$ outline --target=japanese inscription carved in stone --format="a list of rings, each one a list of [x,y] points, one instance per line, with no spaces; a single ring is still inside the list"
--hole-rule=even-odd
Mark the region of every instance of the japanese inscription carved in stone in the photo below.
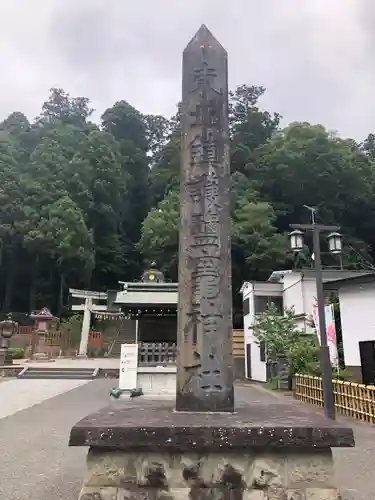
[[[233,392],[232,327],[231,265],[230,254],[230,185],[228,111],[227,53],[206,27],[202,26],[186,48],[183,55],[183,72],[181,121],[182,131],[181,200],[181,222],[179,256],[178,357],[176,411],[233,411],[234,401]]]

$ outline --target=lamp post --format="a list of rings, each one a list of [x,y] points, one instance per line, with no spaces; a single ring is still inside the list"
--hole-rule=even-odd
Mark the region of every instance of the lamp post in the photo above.
[[[342,249],[342,235],[339,233],[340,227],[317,224],[315,220],[316,208],[305,207],[311,210],[312,216],[312,224],[307,225],[297,224],[289,225],[294,230],[289,234],[292,251],[297,253],[303,249],[303,231],[312,231],[313,235],[313,247],[315,267],[317,295],[320,336],[320,364],[322,373],[323,389],[324,412],[326,417],[333,420],[335,419],[335,406],[332,379],[332,368],[327,337],[325,314],[325,303],[323,285],[320,246],[320,233],[330,233],[328,236],[328,244],[330,252],[334,254],[339,254]]]

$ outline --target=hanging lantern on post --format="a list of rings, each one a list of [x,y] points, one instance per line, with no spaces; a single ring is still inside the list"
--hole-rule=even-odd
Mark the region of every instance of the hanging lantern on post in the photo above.
[[[327,238],[328,242],[329,251],[333,254],[338,254],[342,252],[342,236],[339,232],[334,232],[329,234]]]
[[[298,229],[297,229],[289,233],[290,245],[292,251],[296,253],[301,251],[304,247],[304,243],[303,232]]]

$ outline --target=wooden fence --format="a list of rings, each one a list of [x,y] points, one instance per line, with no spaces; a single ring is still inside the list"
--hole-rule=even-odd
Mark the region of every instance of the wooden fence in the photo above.
[[[177,355],[177,347],[176,343],[165,342],[161,343],[155,342],[139,342],[139,362],[146,364],[156,364],[175,363]],[[31,326],[21,326],[18,333],[12,340],[14,347],[20,347],[35,346],[37,342],[37,333]],[[58,348],[71,350],[78,349],[79,345],[73,345],[71,341],[60,331],[53,331],[48,333],[46,340],[46,345],[51,348]],[[240,360],[244,358],[244,334],[243,330],[234,330],[232,343],[233,357]],[[100,332],[89,332],[88,349],[99,349],[104,348],[104,335]]]
[[[353,418],[375,424],[375,386],[367,386],[360,384],[338,380],[333,380],[333,388],[335,401],[335,405],[337,412],[345,416],[353,417]],[[323,393],[322,378],[305,375],[295,375],[295,384],[294,397],[301,401],[323,407]]]
[[[244,358],[245,356],[244,341],[244,330],[233,330],[232,339],[232,344],[233,354],[234,358]]]
[[[177,354],[177,347],[176,343],[162,343],[140,342],[139,344],[138,359],[139,363],[146,364],[162,364],[175,363]]]
[[[36,345],[37,341],[37,333],[32,327],[26,326],[20,326],[18,333],[13,337],[19,347],[17,340],[21,340],[20,346],[26,347],[29,345]],[[61,331],[52,331],[47,333],[46,342],[47,346],[57,346],[61,347],[67,344],[66,348],[78,348],[78,345],[72,345],[70,339],[67,339]],[[100,332],[93,332],[89,332],[88,347],[91,349],[99,349],[104,347],[104,335]]]

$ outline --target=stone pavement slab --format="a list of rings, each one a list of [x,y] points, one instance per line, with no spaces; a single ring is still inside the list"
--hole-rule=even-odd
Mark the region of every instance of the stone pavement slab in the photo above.
[[[0,384],[0,419],[8,416],[33,406],[53,397],[86,384],[90,381],[84,380],[46,380],[24,379],[11,379]]]
[[[85,470],[86,448],[68,448],[69,431],[77,421],[109,404],[109,389],[115,385],[113,380],[98,379],[57,396],[0,420],[0,500],[77,500],[80,491]],[[343,500],[375,500],[375,476],[374,472],[375,454],[375,425],[356,423],[349,419],[342,420],[353,427],[356,439],[356,447],[352,449],[334,449],[337,480],[343,490]],[[256,401],[275,405],[283,403],[283,399],[267,391],[263,391],[248,385],[238,385],[236,389],[236,401]],[[36,382],[24,380],[15,382]],[[0,399],[0,409],[3,403]],[[59,382],[53,379],[52,383]]]

